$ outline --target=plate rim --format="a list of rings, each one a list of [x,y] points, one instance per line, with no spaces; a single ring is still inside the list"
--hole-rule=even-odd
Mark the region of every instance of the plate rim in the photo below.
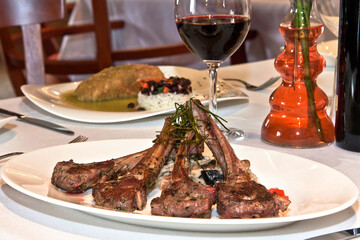
[[[352,184],[355,191],[352,198],[347,200],[346,202],[333,208],[315,213],[309,213],[296,216],[288,216],[269,218],[247,219],[204,219],[186,218],[167,217],[129,213],[116,211],[82,205],[58,199],[32,192],[32,191],[16,184],[7,173],[10,165],[17,161],[24,161],[28,155],[35,154],[44,151],[53,151],[60,148],[73,148],[73,146],[66,144],[35,150],[13,158],[2,166],[1,173],[2,179],[11,187],[27,195],[40,200],[46,202],[59,206],[81,211],[93,215],[100,216],[98,217],[106,216],[106,219],[121,218],[132,221],[136,220],[145,221],[151,221],[155,223],[159,223],[176,224],[183,223],[185,218],[188,223],[202,225],[220,225],[225,228],[231,225],[239,225],[244,226],[258,224],[268,224],[273,225],[279,224],[281,225],[293,223],[293,222],[307,220],[322,217],[339,212],[351,206],[357,201],[359,192],[358,188],[354,182],[343,173],[326,165],[309,159],[294,155],[273,150],[256,147],[245,146],[236,144],[232,145],[240,147],[235,152],[243,150],[259,151],[259,150],[276,154],[280,154],[286,156],[291,156],[299,160],[304,160],[312,162],[321,167],[329,169],[335,172]],[[152,142],[152,139],[114,139],[112,140],[104,140],[81,143],[82,145],[101,144],[105,144],[128,141]],[[221,229],[216,229],[216,231],[221,231]],[[114,221],[125,222],[120,220],[119,220]]]

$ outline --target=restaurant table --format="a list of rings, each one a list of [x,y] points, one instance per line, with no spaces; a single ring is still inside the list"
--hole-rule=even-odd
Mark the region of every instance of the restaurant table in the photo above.
[[[360,219],[359,200],[352,206],[342,211],[323,217],[301,221],[279,228],[260,231],[217,233],[176,231],[132,225],[104,219],[90,215],[80,211],[59,206],[30,197],[12,188],[0,178],[0,239],[130,239],[146,239],[150,240],[169,239],[187,239],[191,240],[206,239],[249,239],[264,240],[268,239],[287,240],[306,239],[351,228],[360,227]],[[245,139],[237,144],[271,150],[303,157],[326,165],[346,175],[359,187],[360,183],[360,153],[352,152],[341,149],[335,143],[325,147],[305,149],[297,149],[277,147],[262,142],[260,136],[262,122],[269,111],[269,95],[280,84],[280,80],[269,88],[259,91],[253,92],[242,89],[249,97],[248,101],[232,101],[220,104],[218,113],[228,121],[228,126],[242,128],[246,133]],[[77,122],[58,117],[40,109],[24,97],[0,100],[0,107],[10,110],[57,123],[75,131],[75,135],[84,135],[89,137],[89,141],[95,141],[113,139],[130,139],[145,138],[154,139],[156,132],[161,129],[166,115],[157,116],[144,119],[120,123],[98,124]],[[12,121],[0,129],[0,155],[14,151],[21,151],[28,152],[47,147],[65,144],[74,137],[18,121]],[[273,66],[273,60],[268,60],[253,63],[223,67],[219,71],[220,77],[236,77],[244,79],[251,83],[258,84],[270,77],[277,74]],[[319,85],[330,95],[333,78],[333,69],[329,68],[319,76]],[[330,237],[326,239],[335,239]]]

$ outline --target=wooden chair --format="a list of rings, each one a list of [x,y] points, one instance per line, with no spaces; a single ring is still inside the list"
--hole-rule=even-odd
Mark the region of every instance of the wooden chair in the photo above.
[[[21,68],[16,64],[11,61],[15,55],[14,60],[17,58],[24,60],[24,57],[18,53],[16,46],[14,45],[10,36],[10,29],[5,27],[21,26],[24,38],[23,40],[24,44],[26,63],[27,75],[29,82],[34,82],[36,78],[40,81],[45,82],[44,68],[41,43],[40,27],[39,23],[61,19],[64,17],[64,4],[62,0],[54,1],[19,0],[15,1],[7,0],[0,0],[0,29],[0,35],[8,70],[9,75],[17,95],[21,95],[20,86],[26,83],[22,70],[24,65],[24,61],[21,62]]]
[[[90,24],[73,26],[55,26],[48,24],[48,22],[62,20],[70,13],[73,6],[72,4],[65,5],[64,0],[0,0],[0,36],[8,72],[14,89],[18,96],[22,95],[20,87],[25,84],[40,83],[45,85],[46,82],[44,73],[61,76],[72,74],[88,74],[95,73],[103,69],[112,65],[115,61],[132,60],[151,58],[169,56],[180,54],[188,53],[189,51],[184,44],[178,44],[147,48],[120,50],[115,51],[111,49],[111,39],[110,35],[111,29],[123,28],[126,23],[123,21],[109,21],[108,16],[106,0],[92,0],[92,5],[94,17],[94,23]],[[74,61],[68,60],[59,60],[53,57],[58,53],[59,47],[58,43],[55,39],[60,38],[69,34],[87,33],[88,32],[95,32],[96,40],[96,59]],[[243,43],[243,47],[230,59],[232,64],[242,63],[247,61]],[[21,26],[21,33],[15,33],[12,32],[12,26]],[[252,38],[253,34],[249,33],[247,39]],[[26,78],[23,70],[26,69]]]
[[[184,44],[178,44],[148,48],[144,48],[112,51],[111,46],[111,39],[110,35],[111,29],[123,27],[125,23],[122,21],[109,22],[108,16],[106,0],[92,0],[92,4],[94,17],[94,24],[90,24],[77,26],[47,26],[40,28],[40,25],[51,21],[64,19],[65,15],[65,5],[64,0],[0,0],[0,36],[6,62],[8,72],[15,91],[18,96],[22,95],[20,87],[25,84],[31,84],[37,82],[45,85],[45,77],[44,73],[57,75],[80,74],[89,74],[97,72],[107,67],[112,66],[115,61],[140,59],[169,56],[174,55],[188,53],[189,51]],[[54,54],[56,49],[55,45],[50,43],[55,39],[70,34],[85,33],[87,32],[95,32],[96,40],[96,50],[97,54],[96,59],[73,61],[56,59],[43,57],[44,52],[43,45],[52,50],[50,54]],[[21,26],[22,33],[15,34],[10,31],[12,26]],[[22,72],[26,69],[26,78]],[[24,51],[21,50],[23,44]]]

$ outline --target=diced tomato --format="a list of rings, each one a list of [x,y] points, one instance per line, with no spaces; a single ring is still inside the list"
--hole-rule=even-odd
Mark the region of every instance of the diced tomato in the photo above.
[[[192,92],[191,83],[192,82],[188,79],[175,77],[171,77],[167,78],[151,78],[141,79],[137,80],[140,86],[140,91],[143,93],[147,95],[152,94],[164,93],[166,94],[171,92],[174,93],[186,93],[188,94]],[[143,90],[147,90],[145,91],[143,92]]]
[[[138,81],[142,89],[147,88],[148,88],[147,80],[140,80]]]
[[[170,89],[169,88],[165,86],[163,90],[163,93],[166,93],[164,94],[169,93]]]
[[[279,195],[285,198],[289,199],[289,197],[285,195],[285,194],[284,190],[283,190],[276,188],[272,188],[268,189],[271,194],[273,194],[275,192]]]

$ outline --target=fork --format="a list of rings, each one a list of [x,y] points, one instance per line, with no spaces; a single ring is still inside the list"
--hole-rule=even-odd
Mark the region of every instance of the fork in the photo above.
[[[81,135],[78,136],[69,142],[69,144],[72,143],[82,142],[86,142],[88,139],[88,137]]]
[[[88,137],[81,135],[78,136],[69,142],[67,143],[71,144],[69,143],[85,142],[88,140]],[[10,152],[12,153],[5,154],[0,156],[0,160],[7,158],[12,156],[19,155],[23,154],[25,152]]]
[[[255,91],[261,90],[270,86],[274,83],[279,79],[282,77],[280,76],[275,76],[270,78],[262,84],[258,86],[253,85],[241,79],[231,78],[223,78],[224,80],[231,81],[235,81],[240,82],[246,86],[244,87],[248,90]]]

